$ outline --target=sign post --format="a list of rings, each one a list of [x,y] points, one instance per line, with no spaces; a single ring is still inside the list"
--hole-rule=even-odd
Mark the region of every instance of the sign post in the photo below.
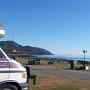
[[[85,69],[85,53],[87,53],[87,50],[83,50],[84,55],[84,59],[83,66]]]

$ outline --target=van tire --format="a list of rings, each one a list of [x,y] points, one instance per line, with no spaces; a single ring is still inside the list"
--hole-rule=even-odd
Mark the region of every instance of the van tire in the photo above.
[[[4,84],[0,86],[0,90],[19,90],[15,85],[9,84]]]

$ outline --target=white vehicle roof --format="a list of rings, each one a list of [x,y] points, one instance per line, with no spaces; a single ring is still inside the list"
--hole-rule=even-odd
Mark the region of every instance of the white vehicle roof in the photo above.
[[[5,35],[5,31],[2,24],[0,22],[0,38],[4,37]]]

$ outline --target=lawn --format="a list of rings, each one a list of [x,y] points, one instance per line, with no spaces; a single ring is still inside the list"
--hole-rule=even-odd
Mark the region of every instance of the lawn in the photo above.
[[[86,80],[88,81],[84,80],[70,79],[68,78],[60,77],[49,75],[42,74],[38,74],[37,79],[37,84],[36,85],[32,85],[32,81],[30,80],[29,86],[29,90],[90,90],[90,81]]]

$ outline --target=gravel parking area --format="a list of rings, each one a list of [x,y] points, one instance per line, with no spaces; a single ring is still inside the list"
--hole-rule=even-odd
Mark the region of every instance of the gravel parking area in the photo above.
[[[31,73],[38,74],[44,74],[57,76],[69,78],[73,78],[83,80],[90,80],[90,72],[88,71],[74,70],[66,69],[68,70],[63,69],[59,67],[55,67],[54,65],[30,65]]]

